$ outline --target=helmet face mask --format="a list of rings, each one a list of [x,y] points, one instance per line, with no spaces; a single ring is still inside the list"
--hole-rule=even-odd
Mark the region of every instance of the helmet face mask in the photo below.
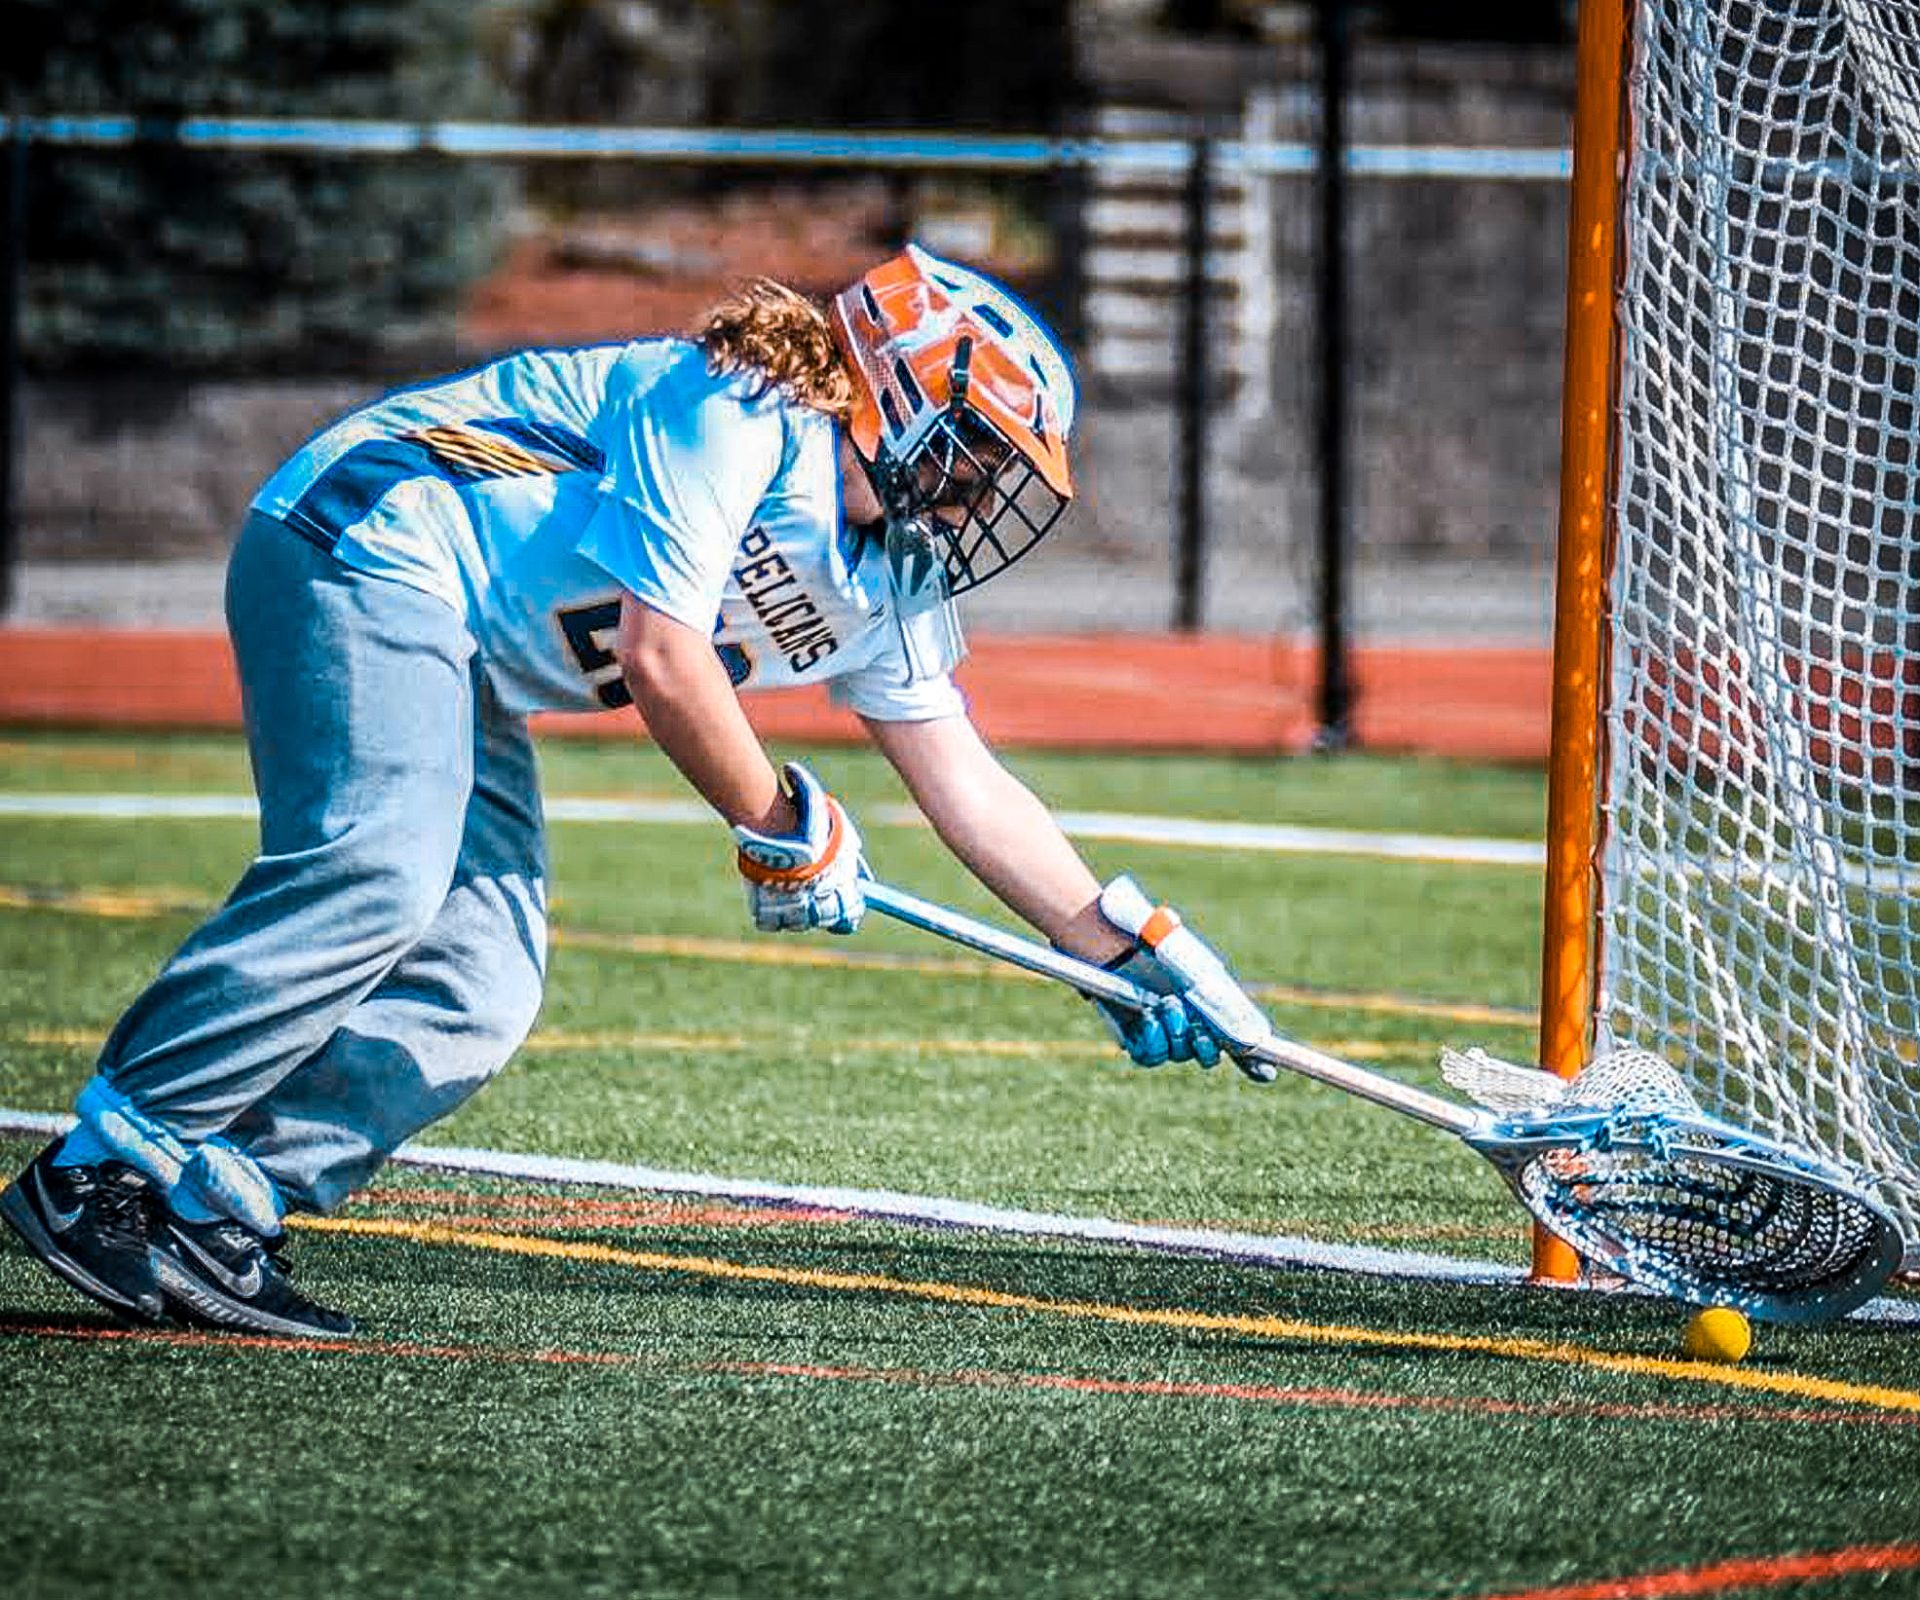
[[[888,572],[903,616],[945,608],[957,643],[951,600],[995,576],[1033,548],[1056,524],[1073,495],[1065,448],[1078,395],[1063,352],[1034,315],[992,280],[908,245],[906,252],[876,268],[834,300],[833,329],[854,376],[855,400],[847,429],[885,513]]]
[[[1029,462],[980,415],[960,402],[933,419],[910,462],[899,460],[883,447],[879,460],[868,467],[885,512],[889,543],[902,546],[898,564],[911,569],[936,566],[946,596],[957,597],[999,573],[1038,544],[1066,510],[1067,501],[1052,491]]]

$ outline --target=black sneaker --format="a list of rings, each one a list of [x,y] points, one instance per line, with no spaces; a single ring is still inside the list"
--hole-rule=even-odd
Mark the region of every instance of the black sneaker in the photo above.
[[[165,1305],[149,1247],[160,1203],[145,1175],[119,1161],[93,1166],[56,1167],[51,1162],[62,1141],[55,1141],[40,1153],[0,1196],[0,1213],[40,1261],[76,1289],[124,1317],[149,1324],[163,1321]]]
[[[285,1232],[266,1239],[233,1219],[194,1224],[169,1214],[154,1240],[154,1264],[168,1309],[183,1320],[207,1327],[301,1337],[346,1337],[356,1330],[352,1318],[308,1299],[293,1283],[285,1261]]]

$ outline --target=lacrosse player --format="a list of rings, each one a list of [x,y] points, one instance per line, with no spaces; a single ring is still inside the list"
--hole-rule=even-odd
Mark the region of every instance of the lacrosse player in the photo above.
[[[1156,1010],[1107,1014],[1135,1062],[1217,1061],[1222,1039],[1179,979],[1099,913],[1099,884],[1041,804],[983,745],[950,674],[962,655],[953,597],[1001,572],[1051,531],[1073,494],[1067,452],[1077,393],[1063,352],[1031,312],[992,280],[910,246],[821,307],[764,280],[719,303],[694,337],[516,354],[465,374],[392,394],[321,431],[263,486],[231,555],[226,602],[260,807],[260,852],[229,897],[124,1014],[77,1101],[78,1127],[39,1155],[0,1199],[0,1212],[48,1268],[124,1317],[303,1336],[345,1336],[354,1323],[299,1291],[283,1251],[285,1213],[333,1209],[405,1140],[452,1111],[513,1056],[540,1007],[546,956],[546,856],[528,713],[542,708],[627,707],[726,824],[759,928],[853,933],[863,916],[861,835],[839,802],[799,763],[775,769],[742,712],[739,692],[821,682],[861,719],[947,846],[1005,904],[1066,951],[1129,970],[1162,996]]]

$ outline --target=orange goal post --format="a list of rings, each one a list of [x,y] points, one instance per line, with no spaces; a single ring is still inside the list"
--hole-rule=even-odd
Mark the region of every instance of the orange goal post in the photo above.
[[[1631,1042],[1668,1057],[1714,1110],[1871,1171],[1920,1251],[1920,176],[1920,0],[1581,0],[1570,249],[1541,1022],[1543,1063],[1569,1076],[1598,1051]],[[1571,1278],[1578,1262],[1546,1237],[1536,1240],[1536,1276]]]

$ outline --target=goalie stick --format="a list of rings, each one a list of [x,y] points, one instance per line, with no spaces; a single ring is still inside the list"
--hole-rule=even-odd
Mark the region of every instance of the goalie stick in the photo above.
[[[1597,1266],[1646,1289],[1692,1304],[1731,1306],[1758,1320],[1807,1324],[1841,1316],[1869,1300],[1898,1268],[1904,1247],[1898,1224],[1871,1191],[1871,1178],[1704,1114],[1673,1068],[1648,1052],[1629,1050],[1605,1056],[1573,1080],[1502,1063],[1478,1051],[1446,1056],[1448,1078],[1502,1108],[1470,1107],[1285,1038],[1261,1016],[1235,1052],[1254,1062],[1295,1072],[1454,1134],[1493,1165],[1530,1214]],[[863,886],[867,906],[899,921],[1114,1004],[1146,1009],[1158,998],[1119,974],[876,881]],[[1193,960],[1218,963],[1198,941]]]

